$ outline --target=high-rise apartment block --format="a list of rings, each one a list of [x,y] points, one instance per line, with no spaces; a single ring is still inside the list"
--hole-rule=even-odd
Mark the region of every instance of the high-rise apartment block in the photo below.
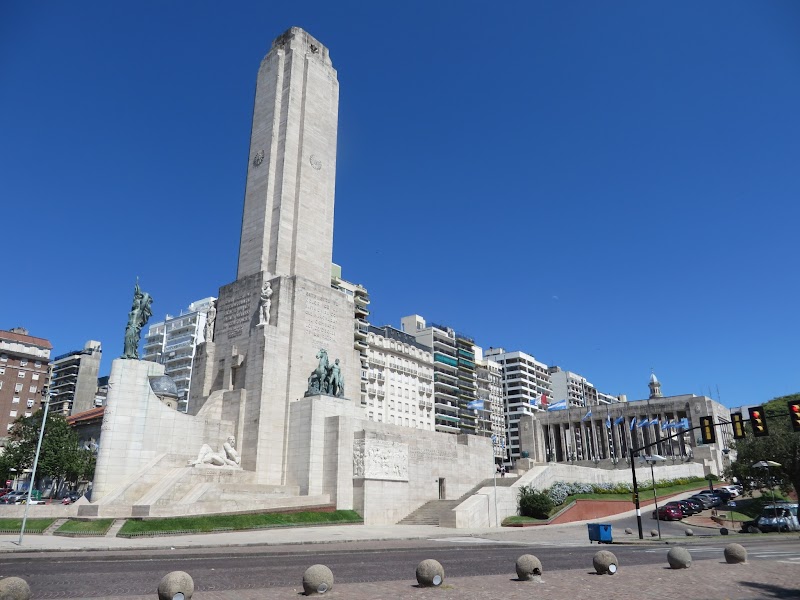
[[[8,431],[18,417],[29,416],[41,407],[45,389],[48,384],[50,353],[52,349],[51,343],[46,339],[30,336],[27,330],[18,327],[8,331],[0,329],[0,445],[5,445]]]
[[[499,364],[502,370],[502,377],[506,426],[508,433],[508,445],[506,459],[512,461],[520,457],[519,421],[522,414],[532,414],[545,404],[552,402],[553,394],[550,375],[547,366],[530,355],[521,351],[507,352],[502,348],[489,348],[485,353],[486,358],[494,361]]]
[[[366,415],[370,420],[426,430],[433,430],[434,417],[433,404],[433,360],[430,348],[420,343],[412,336],[389,326],[378,327],[370,326],[367,340],[369,348],[368,355]]]
[[[361,365],[360,374],[360,398],[362,406],[367,404],[367,389],[368,381],[366,376],[368,368],[368,337],[370,324],[368,320],[370,299],[366,288],[358,284],[352,283],[343,279],[341,267],[336,264],[332,264],[331,275],[331,287],[341,292],[353,304],[354,316],[354,347],[358,352]]]
[[[479,410],[479,418],[483,428],[490,431],[496,442],[494,446],[494,454],[496,459],[503,457],[506,437],[506,429],[503,390],[502,383],[502,369],[499,363],[483,357],[481,348],[476,346],[476,370],[478,389],[478,397],[482,404]]]
[[[187,312],[183,312],[178,316],[167,315],[163,321],[151,324],[145,337],[142,355],[143,360],[164,364],[166,374],[174,380],[179,393],[178,410],[186,413],[188,391],[190,386],[197,345],[205,341],[205,329],[207,314],[216,300],[213,296],[190,303]]]
[[[50,410],[67,416],[95,408],[98,383],[98,377],[102,353],[101,342],[91,340],[86,342],[83,349],[71,351],[60,355],[53,359],[50,392]]]

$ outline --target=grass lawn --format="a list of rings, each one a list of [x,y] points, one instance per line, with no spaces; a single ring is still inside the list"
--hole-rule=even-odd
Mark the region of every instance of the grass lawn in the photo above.
[[[59,527],[54,533],[57,534],[64,534],[104,535],[113,523],[114,519],[99,519],[90,521],[74,520],[69,520]]]
[[[354,511],[345,510],[330,512],[301,512],[281,514],[277,513],[186,517],[143,520],[127,520],[118,534],[121,538],[135,535],[165,533],[172,532],[210,532],[222,530],[241,530],[288,526],[347,523],[362,523],[362,518]]]
[[[503,526],[508,526],[522,524],[526,524],[545,523],[546,521],[529,517],[521,516],[511,516],[504,519],[501,524]]]
[[[56,520],[53,518],[34,518],[26,520],[26,533],[35,533],[43,531],[52,524]],[[5,531],[12,531],[19,532],[22,524],[22,519],[4,518],[0,520],[0,530]]]

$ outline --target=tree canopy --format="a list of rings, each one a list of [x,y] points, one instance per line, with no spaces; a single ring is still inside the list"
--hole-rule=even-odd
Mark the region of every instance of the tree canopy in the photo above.
[[[787,401],[800,400],[800,393],[776,398],[763,405],[769,436],[755,438],[750,427],[746,427],[746,438],[735,442],[733,446],[737,453],[736,462],[731,465],[731,474],[744,483],[751,479],[763,484],[776,478],[793,485],[796,492],[800,492],[800,433],[793,432],[788,412]],[[774,461],[782,466],[766,469],[753,469],[752,465],[761,461]]]
[[[37,468],[37,478],[46,477],[74,482],[80,479],[89,479],[93,476],[95,458],[90,451],[80,448],[77,433],[71,428],[63,415],[49,412]],[[11,468],[15,468],[19,474],[33,467],[43,416],[41,409],[29,417],[22,417],[17,419],[9,433],[8,442],[4,453],[0,459],[0,472],[5,472],[5,478],[9,478]]]

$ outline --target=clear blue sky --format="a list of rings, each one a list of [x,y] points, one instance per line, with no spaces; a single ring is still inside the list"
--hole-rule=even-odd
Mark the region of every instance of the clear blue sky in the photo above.
[[[373,323],[399,325],[400,316],[417,313],[472,335],[480,345],[520,350],[588,377],[603,392],[644,398],[651,366],[668,394],[720,392],[723,403],[737,406],[800,390],[798,362],[798,224],[800,220],[800,9],[799,2],[635,2],[270,2],[4,3],[0,13],[0,182],[4,265],[0,294],[0,328],[22,327],[53,342],[56,354],[80,347],[90,338],[104,343],[103,374],[120,352],[135,277],[154,297],[155,318],[174,313],[235,279],[255,74],[273,39],[292,25],[303,27],[329,47],[341,85],[334,258],[348,279],[369,287]]]

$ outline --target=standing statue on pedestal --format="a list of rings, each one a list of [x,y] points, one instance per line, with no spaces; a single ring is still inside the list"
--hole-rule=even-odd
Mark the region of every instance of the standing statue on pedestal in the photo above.
[[[319,361],[318,366],[312,373],[308,380],[308,388],[304,396],[308,396],[324,394],[339,397],[344,396],[344,382],[338,358],[333,365],[330,366],[327,351],[321,348],[315,356]]]
[[[265,326],[269,324],[271,307],[271,297],[273,293],[270,282],[266,281],[263,285],[260,297],[260,309],[258,326]]]
[[[152,306],[152,297],[146,292],[142,292],[137,279],[134,292],[134,297],[133,302],[125,332],[123,359],[139,359],[138,351],[138,347],[140,339],[141,330],[152,315],[151,304]]]
[[[217,312],[216,307],[216,301],[211,303],[211,305],[206,315],[205,334],[205,342],[212,342],[214,334],[215,322]]]

